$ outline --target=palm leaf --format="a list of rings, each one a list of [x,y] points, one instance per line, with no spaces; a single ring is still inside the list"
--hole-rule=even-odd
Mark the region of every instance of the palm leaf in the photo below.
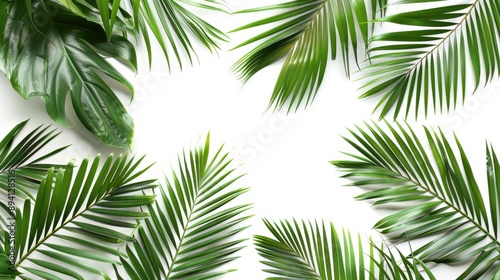
[[[100,25],[77,16],[54,0],[46,1],[3,1],[3,5],[9,12],[6,20],[0,23],[1,30],[0,57],[0,69],[6,74],[15,90],[25,99],[38,96],[44,101],[48,113],[53,120],[67,126],[65,108],[66,94],[70,94],[73,107],[78,117],[89,131],[109,145],[126,148],[130,146],[133,134],[133,121],[116,95],[103,79],[99,77],[98,72],[121,83],[133,91],[132,85],[108,62],[99,53],[124,61],[134,68],[136,67],[136,57],[133,45],[123,37],[114,34],[108,43],[106,34]],[[32,6],[26,6],[25,2],[31,2]],[[55,8],[56,14],[51,13]]]
[[[201,15],[208,11],[220,13],[228,13],[228,9],[222,1],[214,0],[131,0],[127,1],[117,0],[110,1],[102,0],[59,0],[63,5],[75,13],[75,14],[102,25],[109,39],[111,35],[120,31],[130,33],[134,35],[141,34],[145,42],[150,64],[152,57],[150,32],[159,44],[165,56],[170,70],[172,57],[173,56],[182,69],[185,58],[182,55],[186,55],[190,65],[196,57],[196,47],[199,43],[211,52],[219,51],[221,42],[226,42],[230,39],[221,31],[210,23],[204,20]],[[116,23],[118,30],[112,30]]]
[[[173,55],[182,70],[183,60],[182,55],[186,55],[191,65],[196,55],[195,49],[196,43],[200,43],[210,51],[217,51],[221,42],[228,41],[228,37],[221,31],[198,15],[195,11],[211,11],[227,13],[227,9],[221,1],[215,0],[131,0],[132,12],[135,22],[136,30],[141,31],[146,43],[146,45],[151,65],[151,45],[147,25],[161,47],[165,56],[170,70],[172,57]],[[196,38],[197,42],[193,42],[191,38]]]
[[[110,279],[102,270],[97,267],[94,262],[120,264],[119,257],[125,255],[114,247],[118,244],[134,241],[132,232],[139,227],[138,219],[148,216],[136,207],[150,205],[154,200],[154,196],[141,193],[155,187],[156,180],[136,181],[135,179],[145,172],[148,168],[138,169],[142,159],[137,160],[120,155],[115,161],[111,154],[101,166],[99,155],[92,162],[86,157],[76,170],[72,162],[56,172],[52,167],[40,184],[34,205],[27,201],[18,209],[16,214],[14,239],[10,239],[6,235],[6,242],[0,255],[2,259],[10,257],[14,259],[10,267],[1,267],[0,275],[5,276],[21,274],[20,278],[29,279],[35,275],[44,279],[59,279],[64,276],[83,280],[82,272],[100,275],[105,279]],[[36,257],[35,253],[40,254],[44,258]]]
[[[229,167],[232,161],[227,154],[222,153],[221,148],[212,156],[209,155],[210,143],[208,136],[205,144],[182,155],[178,161],[178,171],[173,171],[172,176],[165,179],[165,186],[160,189],[160,199],[149,207],[150,217],[143,222],[143,226],[138,232],[138,241],[132,246],[127,246],[127,254],[130,259],[120,258],[130,279],[208,279],[230,272],[218,270],[219,266],[227,263],[237,258],[234,254],[243,247],[241,239],[235,240],[234,236],[246,228],[240,224],[249,217],[246,213],[252,206],[245,204],[232,204],[234,200],[249,189],[231,187],[242,175],[234,175],[234,170]]]
[[[33,200],[35,199],[32,193],[36,190],[49,169],[53,167],[58,169],[65,167],[60,165],[42,163],[42,161],[58,153],[67,147],[58,148],[41,156],[37,154],[58,135],[54,130],[49,130],[49,127],[44,127],[40,126],[34,129],[20,140],[17,140],[28,121],[23,121],[14,127],[0,142],[0,187],[2,195],[2,199],[0,199],[0,243],[5,242],[4,233],[8,231],[9,220],[16,217],[16,204],[21,200],[29,199]]]
[[[356,198],[374,201],[375,205],[390,205],[401,208],[376,223],[375,228],[385,234],[389,234],[394,241],[411,240],[427,236],[433,236],[432,240],[415,251],[415,256],[425,263],[453,263],[475,260],[458,279],[491,279],[489,273],[499,269],[500,261],[500,180],[500,164],[492,147],[487,146],[487,163],[488,195],[481,192],[468,159],[458,139],[454,137],[455,149],[441,131],[435,131],[425,128],[426,138],[430,147],[430,152],[426,150],[414,131],[398,123],[394,127],[386,123],[389,133],[374,123],[363,128],[357,127],[355,131],[350,131],[353,138],[345,138],[361,155],[352,155],[353,160],[337,161],[332,163],[346,172],[344,176],[354,180],[352,185],[375,187]],[[487,208],[483,196],[489,198],[489,208]]]
[[[406,30],[379,34],[371,38],[369,52],[372,64],[364,69],[364,76],[366,80],[362,97],[377,96],[381,97],[377,106],[380,110],[380,117],[384,116],[393,108],[395,117],[403,113],[406,117],[413,109],[417,118],[419,112],[419,108],[423,106],[426,117],[430,110],[448,111],[456,107],[460,100],[464,101],[466,94],[475,90],[481,82],[487,83],[499,75],[500,55],[499,47],[500,31],[500,3],[495,0],[476,0],[459,3],[450,0],[437,2],[424,8],[420,5],[418,9],[406,7],[416,2],[430,2],[424,0],[420,1],[403,1],[400,7],[404,12],[381,18],[376,21],[393,23],[404,26]]]
[[[363,0],[311,0],[305,1],[293,0],[288,2],[236,12],[240,13],[273,12],[274,15],[261,19],[233,30],[235,32],[260,27],[269,27],[267,31],[252,37],[234,48],[238,48],[259,42],[254,48],[235,63],[233,68],[241,77],[245,81],[262,69],[283,57],[286,57],[271,97],[270,106],[280,109],[287,106],[287,110],[297,109],[302,105],[306,106],[312,102],[324,78],[327,63],[329,59],[336,59],[338,51],[342,54],[345,70],[349,76],[351,64],[350,56],[354,55],[357,64],[359,54],[364,54],[364,48],[367,44],[371,30],[367,22],[371,16],[374,16],[377,8],[385,6],[385,0],[372,0],[370,4],[373,11],[370,16],[368,7]]]
[[[109,0],[96,0],[96,5],[99,10],[103,25],[105,32],[106,32],[108,41],[110,41],[111,37],[113,33],[113,29],[116,22],[121,2],[121,0],[112,0],[110,4]]]
[[[425,279],[424,275],[431,279],[435,279],[427,267],[416,260],[411,261],[407,259],[398,251],[396,256],[382,245],[377,245],[371,241],[368,245],[368,252],[363,251],[363,243],[359,235],[355,238],[347,231],[338,232],[331,222],[329,226],[322,223],[303,222],[285,220],[278,223],[263,219],[273,238],[258,235],[254,237],[255,244],[260,255],[263,259],[262,263],[268,267],[265,272],[275,275],[266,279],[357,279],[361,280],[368,279]],[[400,261],[397,257],[402,257]],[[424,271],[420,272],[421,267]]]

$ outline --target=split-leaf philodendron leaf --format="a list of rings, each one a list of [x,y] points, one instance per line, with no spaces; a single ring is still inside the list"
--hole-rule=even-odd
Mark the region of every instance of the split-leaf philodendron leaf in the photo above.
[[[76,16],[55,1],[32,1],[32,5],[28,7],[25,1],[12,1],[0,0],[3,15],[0,21],[0,70],[6,74],[15,90],[25,99],[37,96],[44,101],[48,113],[53,120],[67,126],[65,102],[69,93],[73,107],[78,117],[88,130],[108,145],[124,148],[130,147],[133,135],[134,125],[133,120],[113,91],[98,73],[102,73],[124,85],[132,92],[133,88],[130,82],[111,65],[102,55],[112,57],[125,62],[131,67],[136,68],[136,57],[133,45],[126,39],[117,35],[112,35],[109,42],[101,26]]]

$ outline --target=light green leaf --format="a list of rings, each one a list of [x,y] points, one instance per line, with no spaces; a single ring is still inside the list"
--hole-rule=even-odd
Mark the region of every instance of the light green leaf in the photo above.
[[[60,168],[64,166],[53,164],[41,164],[42,161],[64,150],[68,146],[59,148],[42,155],[37,154],[56,137],[60,134],[53,130],[49,130],[49,127],[40,126],[34,129],[25,136],[19,142],[15,139],[21,136],[21,131],[29,121],[23,121],[14,127],[0,142],[0,188],[6,192],[6,197],[9,193],[18,198],[25,199],[29,198],[33,200],[32,190],[37,188],[47,171],[51,167]],[[6,209],[8,206],[2,199],[2,208]]]

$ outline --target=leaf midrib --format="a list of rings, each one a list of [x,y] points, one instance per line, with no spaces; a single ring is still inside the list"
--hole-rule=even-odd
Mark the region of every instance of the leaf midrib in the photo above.
[[[111,192],[117,187],[115,186],[110,188],[109,189],[101,198],[102,199],[98,199],[87,207],[79,212],[68,220],[48,233],[45,237],[40,240],[28,251],[22,256],[16,264],[15,266],[16,268],[20,266],[23,261],[40,246],[48,239],[52,236],[57,233],[57,231],[63,228],[68,224],[70,223],[93,207],[108,196],[110,192]]]
[[[187,216],[187,220],[185,224],[182,228],[183,231],[181,237],[179,237],[179,239],[178,246],[176,246],[174,256],[173,256],[170,264],[168,267],[169,269],[165,279],[169,279],[176,261],[180,253],[182,245],[183,245],[186,233],[189,227],[191,222],[191,218],[194,212],[194,208],[197,206],[198,200],[200,196],[199,194],[203,184],[203,182],[205,178],[200,179],[200,186],[196,186],[195,197],[191,207],[189,207],[189,212]]]
[[[316,12],[314,12],[310,18],[311,19],[307,24],[306,26],[300,34],[301,35],[296,36],[296,39],[289,45],[288,50],[288,55],[290,55],[291,50],[294,49],[297,44],[305,35],[308,32],[311,27],[313,22],[317,19],[319,13],[324,9],[327,2],[331,0],[324,0],[322,4],[320,5],[319,6]]]
[[[416,69],[416,67],[422,63],[428,57],[437,49],[449,39],[451,35],[455,33],[459,27],[461,27],[464,21],[468,18],[471,13],[476,7],[480,0],[475,0],[468,11],[465,14],[462,19],[458,22],[457,23],[453,29],[449,31],[447,35],[442,39],[430,50],[422,57],[409,69],[403,74],[400,76],[407,76]]]
[[[388,169],[398,174],[403,178],[413,183],[417,186],[420,187],[431,194],[445,204],[450,207],[458,213],[464,217],[481,231],[495,243],[496,243],[496,246],[500,248],[500,240],[499,240],[485,228],[478,222],[472,217],[456,206],[435,192],[434,192],[429,188],[425,186],[419,182],[402,174],[397,170],[393,170],[390,168]]]
[[[322,278],[320,274],[318,273],[317,268],[312,265],[308,258],[304,256],[296,250],[288,245],[289,244],[284,244],[293,252],[308,266],[312,273],[313,272],[315,273],[318,278],[318,279],[322,280]]]

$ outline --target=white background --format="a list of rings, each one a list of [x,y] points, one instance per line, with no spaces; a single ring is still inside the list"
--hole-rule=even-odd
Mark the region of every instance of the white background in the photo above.
[[[377,234],[370,229],[383,212],[373,208],[366,202],[357,202],[353,198],[359,191],[354,188],[343,187],[346,181],[339,179],[340,174],[328,161],[347,158],[338,151],[353,151],[339,136],[348,134],[346,129],[378,117],[371,114],[377,100],[359,100],[358,84],[346,78],[340,61],[330,62],[325,80],[314,103],[308,108],[291,115],[266,111],[270,95],[282,63],[268,67],[253,77],[247,84],[243,85],[229,68],[245,52],[228,50],[244,39],[241,34],[234,34],[232,42],[222,45],[222,50],[213,55],[199,50],[200,63],[180,70],[174,66],[170,74],[158,49],[150,72],[148,68],[145,52],[139,53],[140,70],[137,74],[124,70],[136,87],[136,98],[129,104],[127,94],[121,96],[135,121],[135,136],[131,152],[140,155],[147,154],[147,161],[157,163],[148,175],[161,178],[175,161],[177,154],[210,132],[214,146],[224,143],[232,151],[237,163],[243,164],[240,172],[249,173],[240,182],[240,186],[250,186],[251,190],[241,201],[253,203],[255,217],[247,223],[253,226],[243,234],[249,237],[256,234],[268,234],[260,218],[279,219],[289,218],[333,221],[338,228],[344,227],[366,236]],[[500,84],[498,80],[478,91],[453,113],[417,120],[408,120],[416,131],[421,132],[420,125],[440,126],[448,137],[455,131],[469,156],[478,181],[485,186],[485,139],[489,140],[500,150],[499,120]],[[52,124],[41,101],[37,99],[25,101],[11,88],[8,80],[1,75],[0,136],[4,134],[20,121],[30,118],[29,128],[44,124]],[[70,109],[69,121],[74,127],[70,128],[52,125],[63,132],[51,146],[73,144],[58,158],[63,162],[75,157],[79,161],[83,156],[120,151],[108,148],[83,129]],[[228,266],[239,270],[223,279],[265,279],[256,253],[250,240],[239,259]],[[216,25],[226,32],[248,21],[250,17],[219,15],[210,18]],[[460,268],[440,267],[439,279],[452,279],[461,272]],[[243,5],[243,1],[233,1],[227,3],[233,10],[260,5],[268,1],[252,1]]]

